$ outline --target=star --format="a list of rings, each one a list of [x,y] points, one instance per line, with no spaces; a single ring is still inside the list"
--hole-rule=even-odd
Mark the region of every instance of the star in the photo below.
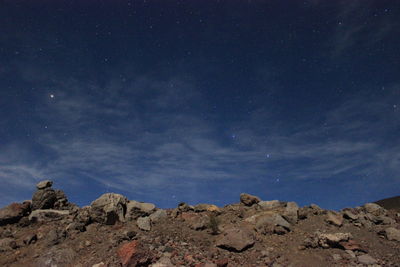
[[[55,97],[54,94],[50,94],[50,98],[54,98]]]

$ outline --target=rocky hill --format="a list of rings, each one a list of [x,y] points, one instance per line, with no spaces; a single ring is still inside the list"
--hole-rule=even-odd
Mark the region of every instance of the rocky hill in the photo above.
[[[122,195],[110,193],[102,195],[88,206],[81,208],[69,202],[65,194],[60,190],[53,190],[51,181],[42,181],[37,186],[37,190],[30,201],[15,203],[0,209],[0,266],[87,266],[91,267],[120,266],[144,266],[161,267],[184,266],[209,267],[240,266],[400,266],[400,214],[395,210],[387,210],[374,203],[368,203],[361,207],[343,209],[339,212],[324,210],[315,205],[300,207],[294,202],[262,201],[258,197],[247,194],[240,194],[240,202],[220,208],[211,204],[200,204],[193,206],[183,203],[174,209],[159,209],[152,204],[129,200]]]
[[[400,196],[396,196],[398,197],[393,197],[380,200],[375,202],[377,204],[385,208],[385,209],[392,210],[396,210],[400,212]]]

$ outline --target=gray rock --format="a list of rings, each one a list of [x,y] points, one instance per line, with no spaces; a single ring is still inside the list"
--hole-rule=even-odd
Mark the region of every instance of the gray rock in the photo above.
[[[367,254],[362,254],[364,255],[361,255],[357,257],[359,263],[360,262],[362,264],[368,265],[375,264],[377,263],[376,259],[372,258],[371,256]]]
[[[74,250],[73,248],[60,248],[56,246],[46,250],[41,253],[39,259],[38,257],[37,261],[32,264],[34,266],[49,267],[64,266],[70,266],[72,261],[73,263],[75,259],[76,261],[77,254]]]
[[[397,229],[393,227],[390,227],[386,229],[385,228],[384,232],[387,239],[390,240],[400,241],[400,230]]]
[[[140,229],[146,231],[150,231],[151,229],[151,222],[149,217],[139,217],[137,220],[137,224],[139,228]]]
[[[283,216],[288,222],[292,224],[296,224],[298,221],[298,213],[299,209],[298,205],[294,202],[288,202],[286,205],[285,212],[284,210]]]
[[[262,200],[256,196],[251,195],[249,194],[244,193],[240,194],[240,202],[247,206],[251,206],[260,202]]]
[[[51,247],[55,245],[59,244],[64,241],[67,235],[66,236],[66,231],[62,231],[55,229],[51,229],[45,236],[45,242],[48,247]]]
[[[28,233],[28,234],[24,236],[23,241],[24,244],[29,245],[36,242],[37,240],[37,235],[34,233]]]
[[[29,216],[29,220],[35,222],[43,222],[60,220],[60,219],[64,218],[69,215],[69,211],[67,210],[57,210],[49,209],[46,209],[42,210],[34,210]]]
[[[263,210],[269,210],[280,207],[283,205],[280,201],[276,200],[273,200],[269,201],[261,201],[256,204]]]
[[[17,223],[22,217],[27,215],[30,211],[31,210],[31,206],[30,202],[27,201],[21,204],[19,203],[13,203],[7,206],[0,209],[0,226],[8,224]]]
[[[250,222],[254,221],[255,225],[256,230],[257,229],[261,229],[265,227],[274,226],[281,226],[289,230],[291,229],[291,226],[289,222],[285,220],[282,216],[276,213],[261,213],[263,214],[258,214],[251,217],[245,220],[245,221]]]
[[[127,198],[119,194],[111,193],[106,193],[91,203],[91,219],[96,222],[104,224],[108,224],[110,225],[114,224],[118,221],[123,222],[125,221],[125,212],[127,208],[126,206],[128,201]]]
[[[349,210],[344,210],[343,213],[343,217],[346,219],[350,219],[348,220],[354,221],[358,219],[358,216]]]
[[[89,224],[90,224],[91,220],[91,208],[90,206],[86,206],[78,210],[74,219],[76,222],[84,224],[85,226]]]
[[[56,191],[50,188],[44,188],[46,189],[41,189],[36,191],[33,196],[32,199],[32,210],[43,209],[51,209],[55,206],[54,205],[57,200],[57,196]]]
[[[385,209],[377,204],[373,203],[368,203],[363,206],[363,207],[366,212],[376,216],[385,215],[387,213]]]
[[[323,248],[327,248],[338,247],[340,242],[347,241],[353,236],[349,233],[339,233],[329,234],[321,233],[317,233],[317,238],[319,246],[320,246]]]
[[[66,228],[66,231],[71,232],[71,231],[76,232],[82,232],[86,231],[86,228],[84,223],[75,222],[71,222],[73,223],[68,224]]]
[[[126,219],[129,220],[133,220],[139,217],[143,216],[147,216],[154,212],[156,207],[154,204],[150,203],[139,202],[137,201],[131,200],[127,203],[126,214]]]
[[[40,181],[36,186],[38,190],[47,188],[52,186],[53,182],[50,180],[43,180],[45,181]]]
[[[328,222],[328,223],[339,227],[343,225],[343,219],[342,215],[335,213],[337,212],[329,211],[327,214],[326,222]]]
[[[149,216],[152,223],[156,223],[163,220],[163,219],[167,218],[167,212],[165,210],[161,209],[160,209],[156,211]]]
[[[249,230],[245,228],[234,228],[236,227],[225,230],[223,233],[216,242],[216,246],[230,251],[241,252],[254,245],[255,241],[253,233]]]

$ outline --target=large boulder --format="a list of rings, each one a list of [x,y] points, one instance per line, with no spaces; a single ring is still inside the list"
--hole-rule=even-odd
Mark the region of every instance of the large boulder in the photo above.
[[[139,217],[137,220],[137,225],[139,229],[146,231],[150,231],[151,229],[151,221],[149,217],[148,216],[146,217]]]
[[[260,202],[261,201],[259,197],[251,195],[246,193],[242,193],[241,195],[240,193],[240,202],[247,206],[251,206]]]
[[[55,191],[51,188],[47,187],[47,188],[37,190],[34,194],[32,198],[32,210],[43,209],[52,209],[57,200],[57,195]]]
[[[255,241],[254,234],[249,230],[245,228],[244,227],[240,228],[233,227],[233,228],[226,229],[217,241],[216,246],[230,251],[241,252],[254,245]]]
[[[373,203],[366,203],[363,207],[366,213],[369,213],[375,216],[386,215],[386,213],[387,213],[385,209],[377,204]]]
[[[131,242],[121,245],[117,251],[117,254],[123,267],[136,266],[148,266],[151,262],[153,257],[151,253],[148,249],[144,248],[139,241],[136,240]]]
[[[119,194],[111,193],[106,193],[91,203],[91,219],[96,222],[104,224],[114,224],[118,221],[125,222],[125,216],[127,207],[126,206],[128,201],[127,198]]]
[[[400,241],[400,230],[397,229],[393,227],[390,227],[386,229],[385,228],[384,233],[385,235],[388,240],[391,240]]]
[[[296,224],[298,221],[298,216],[299,206],[294,202],[288,202],[286,205],[285,210],[283,214],[283,216],[286,220],[292,224]]]
[[[16,223],[24,216],[28,215],[31,209],[31,205],[29,201],[26,201],[21,204],[22,203],[13,203],[5,207],[0,209],[0,226],[8,224]]]
[[[280,201],[276,200],[272,200],[270,201],[262,201],[258,202],[258,206],[263,210],[269,210],[283,206],[282,205],[282,203]]]
[[[125,218],[128,220],[133,220],[138,218],[139,217],[143,216],[147,216],[151,214],[155,211],[156,207],[154,204],[150,203],[139,202],[137,201],[131,200],[127,202],[126,207],[126,213]]]
[[[259,213],[245,219],[245,221],[249,223],[254,224],[256,229],[261,232],[266,232],[273,231],[275,226],[283,227],[284,228],[288,230],[290,230],[292,225],[279,214],[275,212],[271,211],[267,211],[265,212]]]
[[[68,210],[59,210],[49,209],[45,209],[43,210],[34,210],[29,216],[29,220],[34,222],[38,222],[55,221],[60,220],[66,217],[70,214]]]

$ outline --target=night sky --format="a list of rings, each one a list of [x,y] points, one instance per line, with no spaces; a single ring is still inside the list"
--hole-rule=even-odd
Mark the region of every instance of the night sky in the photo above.
[[[44,179],[54,180],[54,187],[65,191],[70,201],[82,206],[88,204],[105,192],[115,192],[139,201],[151,202],[162,208],[174,208],[180,201],[191,204],[212,203],[221,206],[239,201],[239,193],[246,192],[267,200],[295,201],[301,206],[315,203],[326,209],[338,209],[400,194],[400,2],[380,0],[304,1],[203,1],[177,0],[141,1],[36,1],[0,0],[0,206],[31,198],[37,182]]]

